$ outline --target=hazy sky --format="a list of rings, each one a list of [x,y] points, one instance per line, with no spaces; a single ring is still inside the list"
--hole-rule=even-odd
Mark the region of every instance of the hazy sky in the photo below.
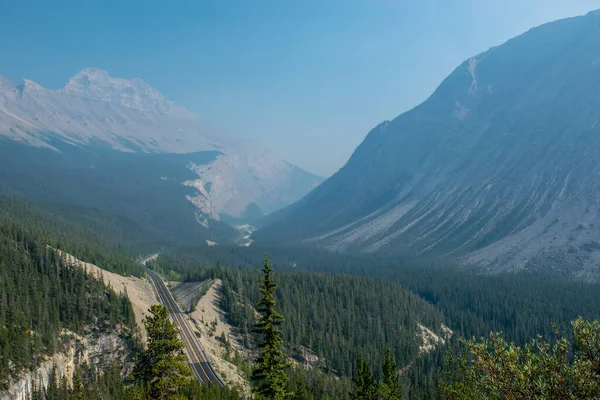
[[[424,100],[447,75],[465,59],[542,23],[600,8],[600,0],[392,0],[188,1],[80,0],[72,2],[56,1],[0,0],[0,73],[15,82],[26,77],[52,89],[60,88],[77,70],[90,66],[106,69],[113,76],[142,78],[163,92],[166,97],[191,110],[216,127],[237,136],[261,138],[286,159],[312,172],[328,175],[340,168],[371,128],[383,120],[391,119]]]

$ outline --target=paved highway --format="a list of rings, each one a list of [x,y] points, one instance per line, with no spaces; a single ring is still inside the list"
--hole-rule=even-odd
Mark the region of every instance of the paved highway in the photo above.
[[[180,329],[180,335],[187,351],[190,365],[195,376],[201,382],[207,382],[217,384],[220,386],[224,386],[223,382],[211,366],[208,358],[201,347],[195,334],[190,327],[188,322],[181,313],[177,304],[161,277],[153,271],[145,269],[151,279],[158,293],[161,303],[167,307],[170,317]]]

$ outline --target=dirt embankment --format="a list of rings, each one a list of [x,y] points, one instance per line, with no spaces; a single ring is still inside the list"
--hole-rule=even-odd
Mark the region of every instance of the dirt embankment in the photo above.
[[[68,263],[85,269],[89,275],[101,278],[105,284],[111,287],[115,292],[120,293],[126,292],[132,306],[135,316],[136,323],[140,330],[143,342],[146,342],[146,332],[142,322],[147,314],[151,305],[159,303],[151,283],[144,279],[135,277],[125,277],[115,273],[109,272],[98,267],[96,265],[84,262],[67,253],[57,250],[58,254],[65,258]]]
[[[239,337],[235,332],[231,325],[227,323],[224,314],[219,305],[219,295],[222,283],[219,279],[206,283],[209,287],[197,303],[194,312],[185,314],[192,324],[196,331],[200,333],[200,342],[212,364],[224,380],[227,385],[239,387],[246,395],[250,396],[250,387],[247,381],[239,372],[235,365],[223,359],[227,351],[226,347],[222,340],[223,335],[230,344],[232,351],[239,351],[247,359],[248,357]],[[126,292],[132,304],[136,322],[140,329],[143,341],[146,342],[146,334],[142,321],[146,316],[151,305],[159,303],[152,284],[144,279],[133,277],[126,277],[104,270],[93,264],[83,262],[69,254],[56,250],[63,257],[72,265],[85,268],[88,274],[99,277],[116,292],[122,293]],[[195,286],[197,294],[192,293],[188,290],[184,290],[185,296],[183,303],[188,307],[180,305],[182,311],[188,311],[190,299],[199,296],[205,289],[203,284]],[[178,283],[170,282],[169,287],[176,287]]]
[[[203,348],[214,366],[228,385],[237,386],[249,395],[250,389],[248,382],[239,372],[236,366],[228,362],[223,359],[227,352],[226,346],[222,340],[222,336],[230,343],[231,349],[231,354],[235,351],[242,353],[242,356],[247,359],[247,352],[241,344],[241,340],[231,325],[226,321],[224,313],[219,305],[219,296],[222,284],[221,280],[217,279],[212,282],[212,284],[198,302],[194,311],[188,315],[194,327],[200,334],[200,341]]]
[[[213,279],[200,282],[184,282],[173,286],[171,291],[180,308],[184,312],[191,312],[191,310],[195,308],[202,295],[209,289],[213,282]]]

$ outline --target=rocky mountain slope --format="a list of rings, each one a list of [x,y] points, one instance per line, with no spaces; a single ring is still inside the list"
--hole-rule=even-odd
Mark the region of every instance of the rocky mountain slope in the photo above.
[[[198,180],[189,186],[202,186],[193,202],[210,217],[218,219],[221,212],[237,217],[243,216],[247,208],[258,208],[263,213],[271,212],[298,199],[320,183],[320,178],[287,163],[259,142],[242,141],[227,135],[209,126],[192,113],[164,98],[162,94],[140,79],[126,80],[109,76],[105,71],[88,68],[73,76],[63,88],[55,91],[47,89],[27,79],[17,85],[0,76],[0,136],[38,147],[45,147],[56,150],[55,141],[59,141],[85,147],[102,147],[127,152],[160,153],[191,153],[203,151],[216,151],[220,153],[216,160],[200,168],[195,163],[193,169],[198,172]]]
[[[321,182],[321,178],[312,175],[291,164],[284,162],[260,142],[253,140],[247,140],[239,147],[230,149],[226,154],[219,155],[214,162],[206,164],[193,164],[192,170],[198,175],[198,179],[187,183],[198,188],[201,194],[205,188],[208,196],[203,195],[199,196],[199,201],[216,210],[223,211],[232,216],[239,217],[254,213],[261,213],[268,214],[296,201]],[[253,199],[250,204],[248,199]]]
[[[419,255],[449,255],[496,271],[516,267],[565,269],[587,277],[600,276],[597,266],[600,255],[600,80],[600,10],[581,17],[566,19],[544,25],[467,60],[451,73],[424,103],[390,121],[382,123],[373,129],[341,170],[300,201],[267,219],[268,225],[254,234],[257,241],[311,242],[333,249],[357,249]]]

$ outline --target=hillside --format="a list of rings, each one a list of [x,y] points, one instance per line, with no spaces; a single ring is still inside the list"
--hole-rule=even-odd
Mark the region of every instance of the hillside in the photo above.
[[[359,353],[377,365],[381,363],[386,347],[390,345],[401,368],[408,367],[421,353],[426,353],[443,344],[445,340],[437,341],[427,350],[427,338],[421,327],[425,326],[442,338],[446,338],[446,329],[443,315],[430,304],[397,284],[366,278],[304,272],[300,273],[279,273],[278,278],[278,294],[276,300],[282,313],[288,317],[282,326],[284,342],[288,344],[288,354],[302,364],[322,369],[335,375],[352,377]],[[257,271],[231,272],[224,274],[222,304],[229,317],[246,335],[250,334],[255,323],[253,306],[260,301],[259,285],[261,277]]]
[[[0,142],[0,194],[23,198],[52,209],[62,208],[86,210],[83,214],[97,213],[111,215],[112,223],[124,226],[135,237],[144,237],[156,247],[182,241],[201,243],[205,240],[223,241],[233,237],[235,233],[234,229],[221,222],[210,219],[211,209],[196,208],[188,199],[196,195],[196,190],[182,183],[194,178],[195,174],[185,166],[188,160],[194,160],[199,163],[215,159],[217,152],[200,152],[183,156],[175,154],[147,154],[119,152],[112,150],[91,149],[55,143],[61,152],[10,142]],[[82,225],[95,223],[87,219]],[[97,219],[110,218],[105,215]]]
[[[311,243],[331,249],[349,249],[390,254],[425,255],[445,255],[495,271],[516,268],[560,269],[592,280],[600,277],[598,269],[600,216],[597,205],[600,194],[598,182],[600,143],[600,11],[586,15],[546,24],[467,60],[451,73],[424,103],[390,121],[383,122],[371,131],[341,170],[297,203],[266,219],[267,226],[255,233],[256,242]]]
[[[65,206],[48,209],[15,198],[0,196],[0,224],[11,225],[27,228],[27,232],[32,234],[46,245],[63,250],[79,258],[100,266],[106,270],[126,276],[142,276],[145,272],[131,260],[142,251],[150,250],[143,243],[155,246],[147,232],[142,231],[136,232],[137,225],[128,220],[109,214],[83,208]]]
[[[148,315],[151,305],[159,302],[155,291],[151,283],[146,279],[140,277],[130,276],[125,276],[105,270],[93,264],[82,261],[67,253],[56,249],[57,254],[64,260],[65,264],[73,268],[78,268],[84,270],[88,277],[97,279],[113,290],[117,294],[127,298],[131,304],[131,308],[134,315],[135,323],[140,332],[140,338],[143,344],[146,341],[147,335],[143,320]]]
[[[61,360],[72,365],[57,372],[62,376],[73,372],[76,346],[78,351],[77,360],[84,362],[90,353],[104,349],[94,362],[107,362],[106,357],[118,362],[128,355],[127,343],[130,339],[135,325],[134,313],[127,297],[116,294],[96,277],[86,274],[83,269],[72,266],[47,245],[30,226],[0,222],[0,281],[2,288],[0,298],[0,398],[4,398],[6,389],[10,399],[12,394],[26,392],[19,379],[28,372],[35,372],[40,365],[45,368],[38,372],[40,379],[47,379],[52,367],[48,362],[54,354],[64,354]],[[112,352],[106,352],[112,345]],[[32,374],[31,379],[38,379]]]
[[[258,207],[261,214],[270,213],[298,199],[320,183],[322,179],[284,161],[260,142],[234,138],[212,127],[190,112],[168,100],[156,89],[138,78],[129,80],[112,77],[104,70],[88,68],[76,73],[60,90],[49,90],[28,79],[17,85],[0,76],[0,136],[10,142],[23,143],[29,146],[18,147],[19,155],[29,156],[29,147],[48,149],[40,159],[45,160],[56,155],[51,153],[64,153],[65,145],[87,151],[108,153],[109,149],[128,154],[178,154],[182,167],[197,172],[178,184],[188,184],[192,193],[189,198],[202,215],[205,225],[225,214],[238,218],[244,217],[247,209]],[[199,160],[194,156],[200,152],[211,152],[215,155],[210,159]],[[78,179],[86,180],[85,174]],[[169,204],[173,209],[179,205]]]
[[[444,315],[433,305],[394,282],[356,276],[287,270],[278,265],[276,302],[286,321],[282,326],[285,354],[299,369],[341,378],[340,386],[349,383],[346,379],[354,376],[354,369],[360,353],[375,365],[380,364],[387,346],[391,347],[400,367],[411,371],[404,377],[416,393],[427,387],[434,387],[433,380],[437,373],[435,369],[411,368],[416,362],[436,363],[445,350],[448,338],[452,336]],[[257,264],[247,265],[251,269],[207,268],[200,257],[189,258],[176,254],[168,253],[160,255],[157,261],[159,268],[170,268],[187,277],[183,287],[198,287],[198,283],[216,280],[219,284],[218,300],[213,300],[212,305],[218,304],[225,314],[218,316],[218,323],[209,336],[219,336],[224,329],[231,346],[229,357],[247,362],[256,357],[259,338],[254,332],[256,320],[256,305],[260,299],[259,288],[261,273],[254,268]],[[216,317],[203,313],[211,307],[201,301],[193,315],[209,328]],[[248,262],[261,259],[250,254],[248,248],[240,248]],[[220,264],[228,263],[226,257],[219,256]],[[314,384],[321,387],[326,383]]]

